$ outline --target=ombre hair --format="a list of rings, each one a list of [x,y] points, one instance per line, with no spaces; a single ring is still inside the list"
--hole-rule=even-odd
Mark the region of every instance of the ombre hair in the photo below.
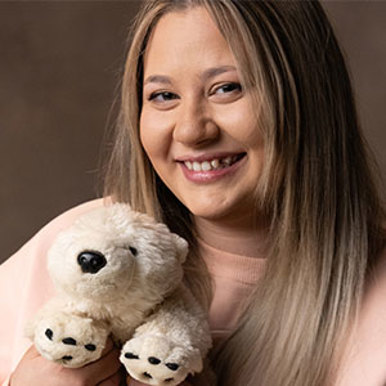
[[[264,138],[265,156],[261,178],[256,183],[256,213],[265,213],[270,219],[269,251],[264,272],[235,331],[212,355],[212,363],[217,373],[219,385],[272,386],[322,386],[334,384],[344,346],[357,317],[366,281],[384,245],[385,236],[382,226],[385,215],[377,193],[370,165],[370,156],[360,130],[350,81],[345,62],[329,22],[320,4],[314,1],[159,0],[144,1],[132,29],[131,42],[122,83],[121,106],[114,145],[106,173],[105,193],[117,201],[129,202],[135,209],[152,215],[189,241],[192,248],[186,264],[186,280],[205,305],[210,303],[210,285],[208,273],[195,245],[195,232],[189,212],[157,176],[144,151],[139,138],[139,122],[142,100],[143,56],[150,36],[160,17],[171,12],[186,12],[193,7],[205,7],[228,43],[237,61],[243,87],[253,90],[259,122]]]

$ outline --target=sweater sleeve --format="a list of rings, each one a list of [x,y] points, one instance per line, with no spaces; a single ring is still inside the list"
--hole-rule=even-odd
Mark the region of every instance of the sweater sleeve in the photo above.
[[[24,335],[24,329],[27,322],[36,312],[54,293],[54,289],[47,272],[46,265],[46,257],[47,251],[58,232],[69,227],[78,216],[96,207],[103,205],[103,199],[98,199],[78,206],[68,211],[56,218],[43,228],[18,251],[0,266],[0,385],[7,386],[10,375],[31,343]]]

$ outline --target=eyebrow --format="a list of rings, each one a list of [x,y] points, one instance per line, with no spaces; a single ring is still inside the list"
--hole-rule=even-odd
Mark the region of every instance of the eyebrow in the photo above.
[[[223,66],[222,66],[210,68],[204,71],[200,77],[204,80],[210,79],[223,73],[232,71],[236,71],[236,67],[234,66],[229,65],[225,65]],[[149,83],[158,83],[170,85],[172,82],[170,78],[170,77],[163,75],[151,75],[145,79],[144,84],[145,85]]]
[[[227,65],[223,65],[225,66],[213,67],[215,68],[210,68],[204,71],[201,77],[205,80],[214,77],[223,73],[232,71],[236,71],[236,67],[235,66]]]
[[[148,84],[149,83],[156,83],[167,84],[171,84],[171,81],[169,77],[168,76],[160,75],[151,75],[144,81],[144,85]]]

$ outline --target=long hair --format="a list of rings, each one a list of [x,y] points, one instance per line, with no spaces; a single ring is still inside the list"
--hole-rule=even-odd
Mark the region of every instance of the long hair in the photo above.
[[[190,241],[192,248],[186,268],[187,279],[198,297],[210,301],[208,274],[195,245],[194,231],[189,212],[157,177],[139,141],[139,120],[142,96],[143,57],[149,37],[160,18],[168,12],[182,12],[196,6],[205,7],[227,41],[237,61],[243,85],[255,91],[265,149],[262,176],[256,183],[256,208],[270,215],[270,248],[263,277],[259,281],[236,330],[212,355],[212,361],[218,376],[220,385],[323,386],[334,383],[342,350],[357,317],[367,276],[375,264],[385,238],[382,228],[384,213],[379,199],[369,163],[370,157],[359,127],[350,80],[342,54],[327,18],[320,4],[315,1],[155,0],[145,2],[135,21],[122,84],[121,108],[112,155],[107,169],[105,193],[115,200],[130,202],[133,207],[167,223],[170,228]]]

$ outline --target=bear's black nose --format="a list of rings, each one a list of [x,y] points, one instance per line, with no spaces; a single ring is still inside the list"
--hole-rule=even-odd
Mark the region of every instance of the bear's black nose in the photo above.
[[[89,273],[94,274],[101,270],[107,263],[106,258],[101,253],[93,251],[87,251],[80,253],[78,256],[77,261],[81,268],[83,273]]]

